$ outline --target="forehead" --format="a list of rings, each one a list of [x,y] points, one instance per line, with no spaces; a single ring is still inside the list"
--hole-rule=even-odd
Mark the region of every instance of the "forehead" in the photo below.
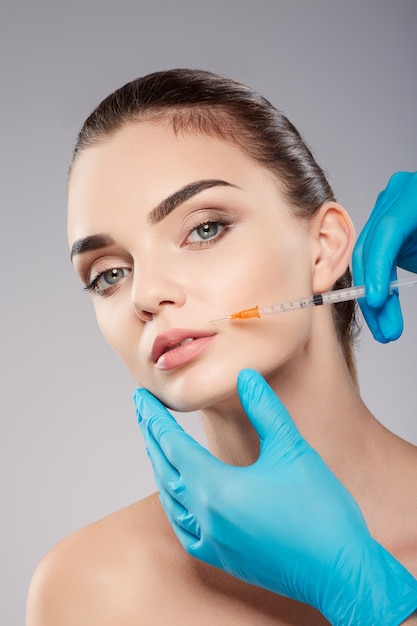
[[[127,124],[112,135],[83,150],[79,155],[73,167],[68,186],[68,224],[70,241],[97,230],[97,218],[111,211],[121,211],[121,207],[139,207],[148,213],[165,198],[182,187],[198,180],[209,179],[222,179],[237,187],[256,193],[255,189],[273,185],[276,194],[276,180],[269,171],[244,153],[238,146],[221,138],[188,132],[175,133],[169,122],[142,121]]]
[[[167,119],[130,122],[125,124],[114,133],[105,136],[80,152],[73,166],[69,184],[71,188],[74,177],[79,178],[79,173],[88,170],[89,177],[95,173],[101,173],[106,167],[110,167],[114,174],[119,176],[121,171],[126,172],[126,165],[130,162],[139,177],[144,169],[151,170],[157,168],[162,172],[167,164],[172,169],[175,165],[173,158],[181,157],[181,166],[186,167],[188,163],[198,167],[200,163],[206,167],[211,161],[213,166],[213,156],[221,160],[224,155],[227,160],[231,157],[239,161],[245,160],[251,162],[253,166],[259,165],[253,160],[232,140],[228,141],[214,134],[210,135],[205,133],[192,130],[183,129],[176,132]]]

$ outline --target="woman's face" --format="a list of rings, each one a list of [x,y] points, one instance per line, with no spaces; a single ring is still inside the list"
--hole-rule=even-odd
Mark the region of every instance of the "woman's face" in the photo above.
[[[211,322],[232,312],[257,305],[267,305],[308,295],[312,288],[312,239],[309,234],[308,222],[295,217],[285,202],[271,173],[249,158],[236,146],[220,139],[187,133],[176,135],[167,123],[140,122],[125,126],[114,135],[82,152],[74,167],[69,186],[69,238],[75,268],[83,283],[89,286],[101,332],[127,366],[139,385],[147,388],[171,408],[184,411],[216,406],[236,398],[236,376],[242,368],[250,367],[260,371],[271,383],[296,370],[307,348],[312,316],[309,310],[251,320]]]

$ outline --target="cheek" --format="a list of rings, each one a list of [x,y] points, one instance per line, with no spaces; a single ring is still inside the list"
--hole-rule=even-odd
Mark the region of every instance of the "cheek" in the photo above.
[[[128,317],[116,308],[112,309],[106,302],[99,302],[95,307],[96,318],[98,326],[104,338],[126,366],[132,374],[136,377],[136,373],[133,371],[135,362],[137,364],[137,356],[141,333],[141,327],[139,323],[134,324]]]
[[[291,234],[285,239],[279,237],[275,238],[272,233],[268,238],[259,238],[255,255],[243,257],[241,262],[236,263],[232,270],[234,274],[230,282],[237,286],[229,292],[231,298],[236,299],[236,293],[243,308],[256,305],[263,306],[288,301],[310,295],[312,287],[312,269],[307,247],[299,236],[295,237]]]
[[[302,285],[310,285],[311,275],[311,260],[309,254],[308,242],[306,238],[300,235],[299,231],[294,232],[290,231],[286,237],[281,236],[276,242],[273,238],[265,248],[262,256],[265,275],[270,281],[279,278],[280,284],[288,288],[293,282]]]

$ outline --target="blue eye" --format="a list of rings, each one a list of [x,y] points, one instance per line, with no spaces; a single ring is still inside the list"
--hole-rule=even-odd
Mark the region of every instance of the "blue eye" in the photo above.
[[[222,226],[219,222],[206,222],[193,229],[190,233],[188,237],[188,243],[195,243],[209,240],[216,237],[219,233]]]
[[[98,274],[85,288],[86,291],[92,292],[102,296],[105,292],[118,283],[129,274],[131,270],[127,268],[112,268]]]
[[[116,284],[119,280],[125,276],[125,270],[122,268],[114,268],[102,273],[98,279],[97,284],[103,286],[101,287],[110,286]]]

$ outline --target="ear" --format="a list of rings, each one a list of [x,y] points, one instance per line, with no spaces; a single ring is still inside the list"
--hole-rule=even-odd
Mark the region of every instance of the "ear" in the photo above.
[[[313,292],[318,293],[330,290],[338,278],[343,275],[350,262],[355,240],[355,232],[353,224],[346,210],[336,202],[326,202],[312,218],[309,225],[310,234],[314,239],[313,252]]]

